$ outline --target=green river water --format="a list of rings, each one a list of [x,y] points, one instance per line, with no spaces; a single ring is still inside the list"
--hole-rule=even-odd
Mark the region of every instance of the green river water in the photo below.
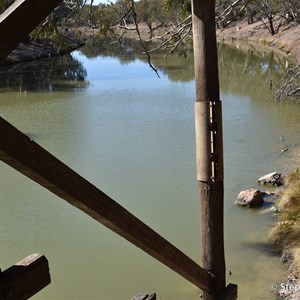
[[[7,120],[102,190],[195,260],[200,262],[199,213],[199,198],[195,172],[193,58],[175,56],[165,59],[159,54],[153,55],[153,63],[159,69],[160,80],[149,67],[144,56],[130,44],[107,46],[102,44],[89,46],[62,58],[0,68],[0,114]],[[300,164],[299,138],[300,126],[300,105],[292,102],[276,103],[271,98],[270,83],[274,86],[285,68],[286,60],[276,54],[267,52],[257,53],[254,49],[242,50],[232,46],[219,45],[219,56],[221,95],[223,104],[225,177],[225,244],[227,271],[232,273],[226,280],[239,285],[239,299],[276,299],[269,284],[283,282],[286,276],[278,257],[268,243],[268,235],[277,217],[261,212],[269,206],[256,210],[242,209],[235,206],[233,202],[241,190],[257,186],[257,178],[273,171],[285,172]],[[138,292],[156,292],[159,299],[199,299],[200,291],[186,280],[80,211],[4,164],[0,163],[1,270],[6,269],[20,259],[32,253],[42,253],[49,259],[52,284],[36,295],[33,299],[97,299],[118,300],[129,299]],[[279,154],[284,146],[290,150]]]

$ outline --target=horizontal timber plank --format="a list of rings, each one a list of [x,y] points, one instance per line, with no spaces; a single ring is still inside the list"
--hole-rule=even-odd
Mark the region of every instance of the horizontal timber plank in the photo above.
[[[67,166],[6,121],[0,117],[0,159],[17,170],[84,212],[146,252],[176,272],[201,289],[211,291],[213,287],[213,280],[209,273],[186,255],[128,211],[111,198]]]
[[[44,19],[63,1],[61,0],[16,0],[7,10],[0,15],[0,62],[6,58],[18,45],[18,44],[24,40],[26,36],[36,28],[41,22]]]
[[[46,257],[38,254],[32,254],[1,273],[0,274],[0,299],[7,300],[16,300],[14,299],[23,300],[28,299],[34,295],[41,290],[51,282],[48,263]]]

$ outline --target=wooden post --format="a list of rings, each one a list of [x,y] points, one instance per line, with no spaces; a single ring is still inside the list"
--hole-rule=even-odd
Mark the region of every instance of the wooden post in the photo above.
[[[220,300],[235,300],[237,299],[238,287],[236,284],[229,284],[217,299]]]
[[[68,202],[86,213],[110,229],[123,237],[182,276],[201,289],[211,291],[212,287],[212,276],[186,255],[133,215],[115,201],[75,172],[26,136],[2,118],[0,116],[0,160],[1,160]]]
[[[216,300],[225,288],[225,265],[224,250],[223,215],[224,190],[223,179],[223,153],[222,130],[222,116],[219,89],[215,20],[215,0],[192,0],[193,41],[194,49],[195,82],[196,86],[195,115],[197,178],[200,189],[201,222],[202,262],[203,268],[207,270],[214,278],[214,286],[212,291],[203,291],[203,299],[210,300]]]
[[[40,22],[48,16],[63,0],[16,0],[7,10],[0,15],[0,62],[6,58],[18,45],[19,43],[23,41],[26,36],[38,26]]]
[[[46,286],[51,282],[48,263],[47,259],[43,256],[38,254],[32,254],[14,265],[0,274],[0,299],[7,300],[16,300],[14,299],[23,300],[28,299],[38,292]]]

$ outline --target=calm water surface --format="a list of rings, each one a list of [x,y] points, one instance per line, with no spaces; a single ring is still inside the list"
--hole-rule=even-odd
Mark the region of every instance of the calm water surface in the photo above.
[[[106,48],[101,45],[85,48],[64,59],[43,62],[34,66],[26,64],[0,71],[0,109],[1,115],[129,210],[195,260],[200,261],[198,186],[195,177],[194,112],[194,90],[192,57],[183,58],[175,57],[165,60],[157,54],[152,61],[159,70],[160,80],[147,65],[146,58],[127,45]],[[237,194],[243,189],[255,187],[257,178],[270,172],[292,170],[299,162],[300,105],[292,103],[275,103],[271,101],[269,85],[278,81],[286,60],[272,53],[258,54],[250,49],[246,51],[219,45],[221,94],[223,103],[225,164],[225,234],[227,270],[232,272],[227,281],[239,284],[239,299],[270,299],[275,298],[269,287],[272,282],[281,283],[285,277],[278,258],[268,244],[268,234],[277,217],[260,213],[266,208],[258,210],[240,209],[233,204]],[[138,292],[157,292],[159,299],[199,299],[200,291],[191,284],[91,218],[4,164],[0,162],[1,228],[0,241],[2,270],[31,253],[42,253],[49,259],[52,283],[37,295],[34,299],[129,299]],[[280,155],[283,146],[290,149]]]

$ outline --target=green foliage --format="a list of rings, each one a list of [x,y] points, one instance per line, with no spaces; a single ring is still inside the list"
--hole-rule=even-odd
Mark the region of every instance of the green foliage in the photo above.
[[[66,39],[66,35],[71,27],[75,32],[74,28],[78,27],[79,22],[80,18],[78,17],[88,8],[84,5],[85,1],[83,0],[64,0],[45,20],[29,35],[33,40],[37,40],[46,44],[51,44],[57,51],[62,53],[71,50],[73,47],[73,42],[69,40],[67,43]],[[73,34],[71,39],[75,39],[75,35]]]
[[[116,21],[118,18],[118,12],[115,8],[114,6],[105,6],[107,7],[103,7],[97,11],[98,22],[99,34],[103,36],[107,36],[113,33],[113,31],[111,27]]]
[[[59,29],[50,22],[46,22],[43,26],[39,27],[33,31],[30,35],[31,39],[35,40],[40,43],[45,45],[46,46],[50,44],[52,45],[55,50],[59,53],[69,52],[72,48],[72,46],[68,43],[66,41],[65,36],[62,31],[58,30]]]
[[[179,22],[180,18],[185,18],[189,15],[191,14],[191,1],[189,0],[164,0],[164,5],[168,11],[168,16],[170,21],[175,22]]]
[[[186,14],[190,14],[191,12],[191,1],[189,0],[165,0],[165,6],[169,9],[175,9],[182,12],[182,13]]]
[[[163,24],[166,22],[167,18],[167,12],[165,7],[163,1],[159,0],[141,0],[135,4],[135,11],[137,15],[137,21],[146,23],[151,32],[155,23]]]

